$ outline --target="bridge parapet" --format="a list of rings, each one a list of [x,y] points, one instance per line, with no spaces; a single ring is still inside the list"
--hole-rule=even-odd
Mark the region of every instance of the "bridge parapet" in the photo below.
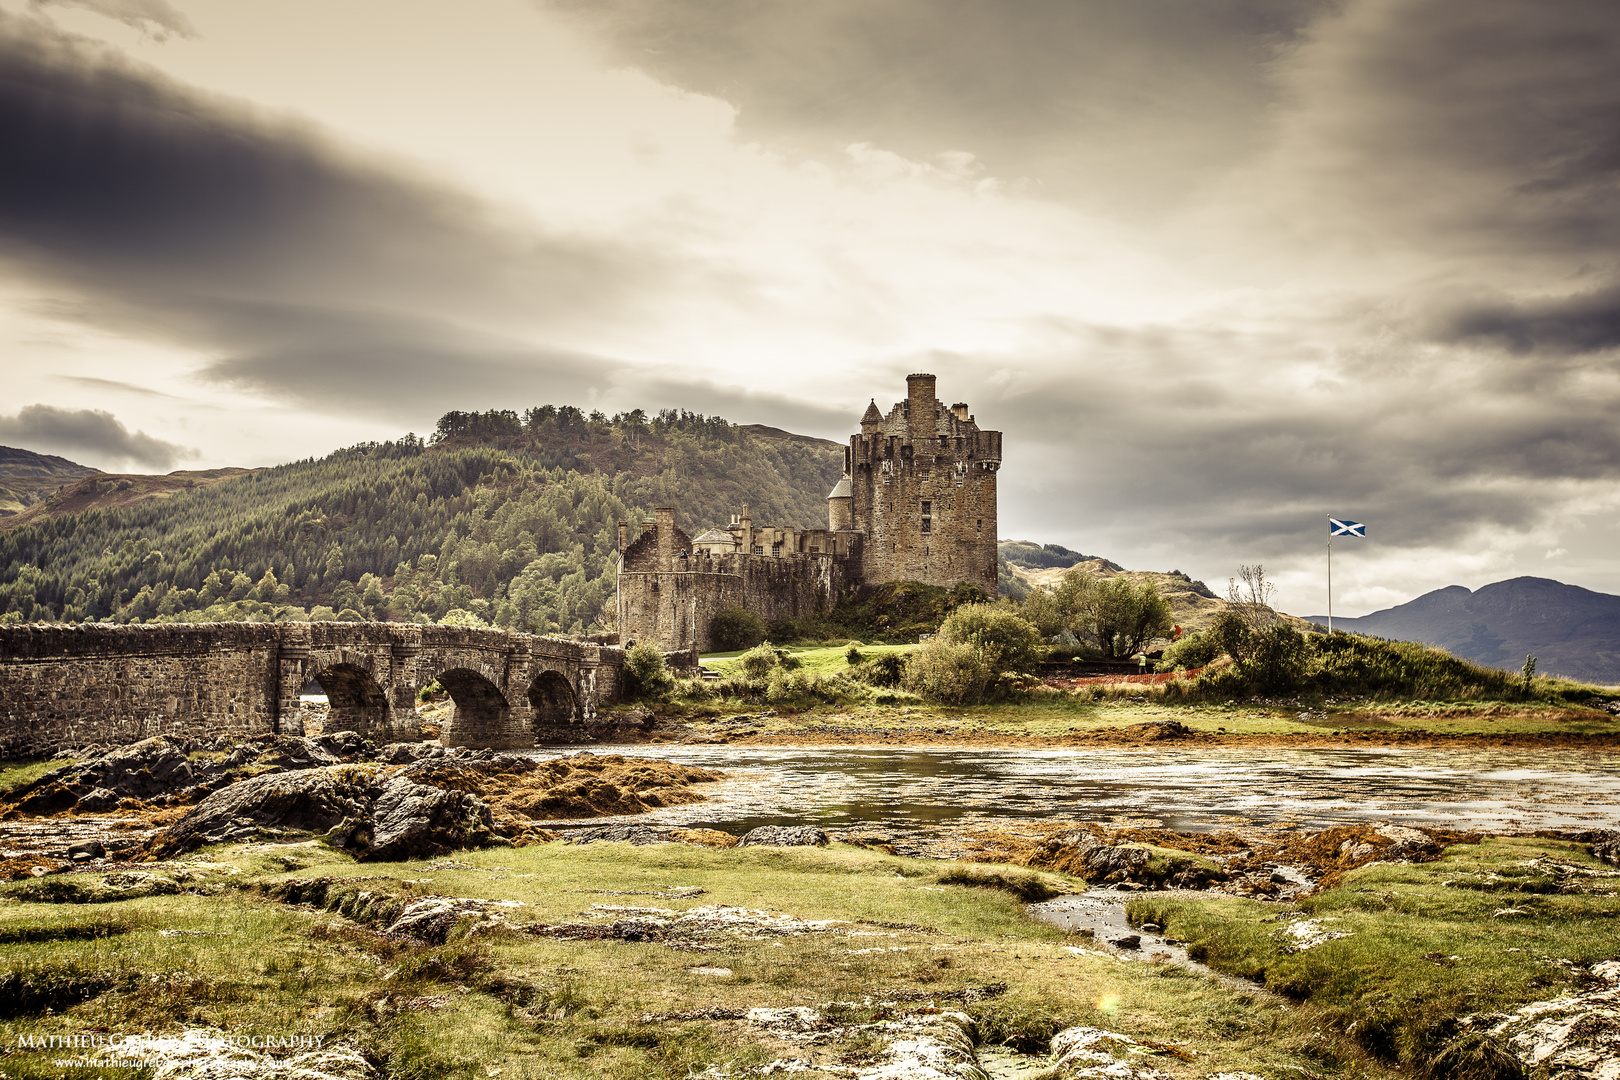
[[[623,651],[586,642],[490,629],[409,624],[320,622],[177,624],[131,626],[42,624],[0,628],[0,755],[18,756],[95,743],[135,741],[161,733],[193,737],[297,733],[301,691],[316,678],[326,690],[331,710],[328,727],[348,727],[380,741],[419,738],[415,707],[416,692],[436,679],[450,692],[456,711],[440,738],[448,745],[519,747],[579,736],[579,724],[594,718],[598,705],[618,699]]]

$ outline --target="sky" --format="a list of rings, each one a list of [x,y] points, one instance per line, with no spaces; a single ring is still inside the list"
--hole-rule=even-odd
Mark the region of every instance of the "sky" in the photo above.
[[[116,472],[268,465],[431,428],[443,411],[573,404],[592,410],[683,408],[845,441],[869,400],[900,401],[907,372],[935,372],[941,395],[1005,434],[1000,535],[1060,544],[1137,569],[1182,570],[1222,591],[1241,564],[1264,564],[1285,611],[1325,613],[1328,516],[1366,521],[1368,537],[1333,547],[1333,612],[1358,616],[1438,588],[1535,575],[1620,594],[1620,19],[1611,0],[684,0],[277,0],[0,0],[0,441]]]

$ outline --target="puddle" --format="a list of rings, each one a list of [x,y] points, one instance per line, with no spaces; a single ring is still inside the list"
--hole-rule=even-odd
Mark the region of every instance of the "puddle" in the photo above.
[[[1070,894],[1027,906],[1026,911],[1039,922],[1074,933],[1090,930],[1093,936],[1076,942],[1076,947],[1105,952],[1135,960],[1177,963],[1213,975],[1211,969],[1191,959],[1182,943],[1165,939],[1161,934],[1130,926],[1125,916],[1125,904],[1138,893],[1108,888],[1097,888],[1081,894]],[[1187,895],[1208,896],[1204,892]]]

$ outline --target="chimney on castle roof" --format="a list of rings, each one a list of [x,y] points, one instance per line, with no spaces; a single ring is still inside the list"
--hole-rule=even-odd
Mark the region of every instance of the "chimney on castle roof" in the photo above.
[[[931,374],[912,374],[907,376],[907,388],[908,438],[912,441],[920,439],[932,439],[936,432],[936,377]]]
[[[959,420],[966,422],[971,420],[968,403],[955,403],[952,407],[952,411]]]
[[[657,535],[657,544],[660,569],[668,569],[668,561],[674,556],[674,541],[675,529],[673,508],[667,507],[655,508]]]

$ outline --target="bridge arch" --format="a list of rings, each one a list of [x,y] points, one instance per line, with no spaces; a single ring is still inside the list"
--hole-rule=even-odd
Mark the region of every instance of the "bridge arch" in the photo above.
[[[580,715],[578,699],[573,686],[565,674],[555,670],[547,669],[539,672],[530,684],[527,695],[536,737],[543,739],[548,735],[564,732]]]
[[[369,670],[350,663],[335,663],[315,671],[306,682],[318,682],[327,695],[329,711],[323,729],[328,732],[351,730],[367,738],[387,738],[391,728],[388,696]]]
[[[494,747],[520,745],[521,739],[520,724],[514,716],[511,706],[490,674],[471,667],[452,667],[437,673],[436,678],[455,704],[449,720],[444,726],[440,738],[442,744],[448,746]]]

